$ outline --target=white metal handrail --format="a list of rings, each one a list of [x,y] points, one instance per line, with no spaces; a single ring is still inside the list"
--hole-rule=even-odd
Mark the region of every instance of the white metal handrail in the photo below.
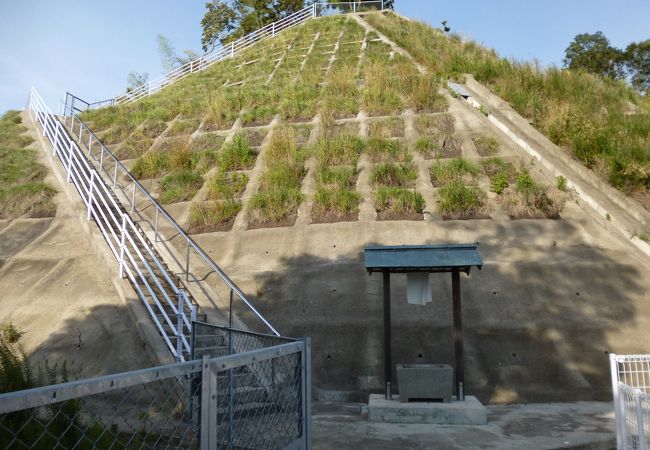
[[[263,39],[274,37],[278,34],[313,18],[335,14],[354,13],[372,10],[384,10],[384,0],[371,1],[345,2],[335,3],[329,2],[315,3],[237,39],[227,44],[217,47],[200,57],[188,62],[181,66],[124,94],[115,97],[112,102],[110,100],[88,104],[100,107],[114,104],[131,103],[152,94],[192,73],[204,70],[216,62],[234,56]]]
[[[52,114],[34,88],[32,88],[28,104],[31,115],[43,127],[43,134],[53,146],[53,154],[59,158],[65,168],[67,181],[73,183],[87,209],[87,218],[95,220],[111,251],[118,262],[121,276],[125,274],[129,278],[172,354],[179,361],[184,361],[184,353],[190,353],[191,347],[185,335],[191,333],[192,321],[196,319],[196,307],[190,301],[184,288],[175,282],[156,253],[149,245],[136,225],[120,206],[98,172],[92,167],[75,141],[71,138],[61,122]],[[164,322],[169,328],[176,342],[172,342],[157,315],[161,316]],[[156,306],[157,313],[153,310],[151,304],[146,300],[148,295]],[[170,288],[175,298],[171,299],[166,286]],[[140,287],[140,282],[145,286],[146,292]],[[146,250],[146,255],[139,248]]]
[[[155,208],[154,223],[151,230],[154,236],[154,243],[162,242],[162,237],[160,223],[161,218],[171,226],[174,234],[184,240],[186,249],[185,260],[175,259],[180,271],[184,274],[187,281],[189,281],[191,257],[192,252],[198,255],[201,261],[219,276],[233,294],[237,296],[247,307],[274,335],[281,336],[273,325],[261,314],[240,289],[228,276],[203,250],[170,215],[133,176],[123,163],[104,145],[82,120],[73,115],[70,119],[70,126],[79,142],[83,142],[83,136],[88,134],[88,143],[82,143],[88,147],[88,153],[98,166],[98,172],[106,177],[107,185],[112,187],[113,192],[119,191],[124,197],[133,212],[137,209],[138,197],[148,203],[142,209],[146,209],[149,205]],[[116,182],[124,176],[132,192],[127,192]],[[99,153],[92,153],[93,148],[98,149]],[[168,247],[173,254],[175,249]]]
[[[650,355],[622,355],[610,354],[610,365],[613,395],[616,419],[617,448],[621,450],[625,449],[646,450],[650,449]]]

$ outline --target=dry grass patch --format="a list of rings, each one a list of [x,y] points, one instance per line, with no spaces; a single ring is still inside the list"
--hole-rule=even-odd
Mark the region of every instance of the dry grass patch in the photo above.
[[[22,125],[22,120],[18,111],[9,111],[0,118],[0,219],[12,219],[23,216],[32,217],[50,217],[55,215],[56,209],[53,199],[56,191],[43,181],[47,173],[46,169],[37,160],[36,150],[25,148],[34,141],[23,133],[28,130]]]
[[[374,120],[369,123],[369,138],[402,138],[405,134],[405,125],[404,120],[401,118],[394,118],[379,120]]]
[[[406,147],[400,141],[381,138],[370,138],[367,142],[366,153],[372,162],[397,161],[403,162],[411,160],[411,156]]]

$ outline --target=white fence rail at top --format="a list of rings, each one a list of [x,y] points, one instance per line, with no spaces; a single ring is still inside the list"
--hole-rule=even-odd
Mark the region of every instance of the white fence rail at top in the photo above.
[[[152,94],[192,73],[202,71],[216,62],[235,55],[250,47],[261,40],[267,38],[271,38],[282,32],[292,28],[310,19],[337,14],[364,12],[374,10],[384,10],[384,0],[375,1],[328,3],[315,3],[224,45],[220,45],[209,52],[198,58],[188,62],[181,66],[124,94],[118,96],[111,100],[89,104],[85,102],[88,107],[100,107],[115,104],[130,103]]]
[[[73,183],[87,209],[87,219],[94,219],[119,265],[120,277],[125,275],[129,278],[172,354],[179,361],[184,361],[183,352],[190,353],[191,347],[186,336],[190,334],[192,321],[195,320],[196,309],[189,299],[183,287],[174,282],[174,275],[168,273],[165,267],[131,218],[121,207],[97,171],[90,165],[77,144],[72,140],[62,124],[51,112],[33,87],[28,104],[28,109],[33,119],[41,125],[43,134],[53,146],[53,154],[59,158],[66,171],[67,181]],[[166,326],[176,341],[169,338]],[[152,300],[153,305],[146,300],[149,295]]]
[[[610,354],[610,365],[616,421],[617,449],[650,450],[650,355],[622,355]]]

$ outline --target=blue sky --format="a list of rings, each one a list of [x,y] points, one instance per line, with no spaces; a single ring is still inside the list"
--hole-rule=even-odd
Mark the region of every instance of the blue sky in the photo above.
[[[160,0],[156,2],[137,0],[82,1],[64,0],[53,1],[21,0],[20,2],[4,1],[0,6],[0,111],[22,108],[32,84],[37,88],[51,108],[58,112],[59,101],[67,90],[89,101],[106,99],[123,92],[129,71],[148,72],[153,79],[162,72],[156,46],[156,34],[161,33],[172,41],[179,52],[185,49],[200,50],[200,21],[204,12],[204,0]],[[462,2],[447,1],[395,0],[396,9],[404,15],[439,26],[446,19],[453,30],[495,49],[504,56],[530,60],[535,58],[544,64],[560,65],[567,45],[576,34],[602,30],[615,46],[624,47],[630,42],[650,38],[650,1],[646,0],[516,0],[466,0]]]

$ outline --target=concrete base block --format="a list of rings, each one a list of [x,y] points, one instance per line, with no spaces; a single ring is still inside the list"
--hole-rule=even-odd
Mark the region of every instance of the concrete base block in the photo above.
[[[369,398],[368,411],[368,419],[372,422],[407,423],[419,423],[461,425],[487,425],[487,410],[474,396],[466,396],[464,401],[456,401],[454,396],[450,403],[419,402],[411,403],[401,403],[398,396],[393,396],[393,400],[386,400],[383,394],[371,394]]]

